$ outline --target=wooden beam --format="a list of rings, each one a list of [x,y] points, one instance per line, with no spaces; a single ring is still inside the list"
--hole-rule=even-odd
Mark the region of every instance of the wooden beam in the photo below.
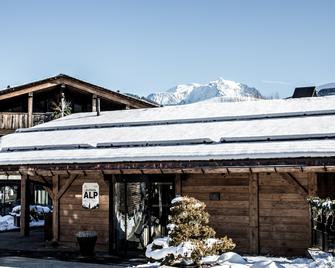
[[[101,104],[100,97],[97,97],[96,100],[96,108],[97,116],[100,116],[101,111],[101,107],[100,102]]]
[[[70,175],[70,178],[66,180],[66,182],[59,190],[56,196],[56,198],[59,202],[60,199],[66,191],[67,191],[74,181],[79,175]]]
[[[28,95],[28,128],[33,126],[33,92],[29,92]]]
[[[308,192],[303,185],[301,185],[299,181],[290,173],[279,173],[283,179],[285,179],[288,183],[294,187],[296,191],[306,199],[308,194]]]
[[[53,220],[53,241],[58,241],[59,239],[59,199],[55,198],[53,200],[53,216],[52,214]],[[55,177],[54,175],[52,179],[53,181],[53,196],[56,197],[58,196],[59,188],[59,177],[57,174]]]
[[[53,194],[52,189],[48,188],[50,187],[43,186],[43,189],[47,192],[48,192],[49,195],[52,200],[56,199],[55,198]]]
[[[308,174],[308,195],[311,196],[316,196],[317,194],[317,174],[315,173],[312,173]]]
[[[252,174],[250,175],[249,184],[249,237],[250,253],[253,254],[258,255],[259,253],[259,198],[259,175],[257,174]]]
[[[96,94],[92,94],[92,112],[96,112],[97,111],[96,108],[96,101],[97,97]]]
[[[317,196],[317,174],[315,173],[309,173],[308,176],[308,195],[313,197]],[[309,236],[310,246],[314,245],[313,244],[313,231],[309,232]],[[312,218],[312,212],[310,208],[309,210],[309,216],[311,220]],[[309,229],[312,230],[312,222],[310,219],[309,224]]]
[[[70,80],[66,78],[60,78],[59,81],[78,90],[86,92],[97,95],[97,97],[99,97],[119,103],[121,103],[129,106],[133,108],[145,108],[149,106],[144,104],[139,101],[133,100],[130,97],[129,99],[111,91],[109,92],[108,92],[104,90],[100,90],[94,87],[82,84],[82,83]]]
[[[325,166],[314,166],[312,167],[304,167],[302,168],[303,172],[310,173],[320,172],[324,172],[326,171]]]
[[[20,225],[20,232],[22,236],[28,236],[29,234],[29,220],[30,215],[29,210],[29,183],[28,176],[22,176],[21,179],[21,206]]]
[[[275,168],[276,172],[281,173],[296,172],[302,172],[302,168],[299,166],[294,166],[296,167],[292,166],[293,167],[288,166],[284,167],[280,166]]]
[[[42,84],[33,86],[19,90],[14,91],[3,95],[0,95],[0,100],[2,100],[12,98],[18,96],[24,95],[29,93],[30,92],[34,92],[41,91],[41,90],[57,86],[57,83],[54,83],[48,82]]]
[[[175,195],[178,196],[182,196],[182,185],[181,174],[176,174],[175,179]]]

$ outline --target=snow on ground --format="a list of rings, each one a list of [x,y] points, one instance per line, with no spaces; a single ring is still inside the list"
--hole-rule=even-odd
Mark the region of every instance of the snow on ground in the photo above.
[[[50,208],[46,206],[36,205],[30,205],[30,211],[33,211],[38,214],[42,214],[51,212]],[[13,207],[11,214],[12,215],[16,214],[18,216],[20,215],[21,207],[20,205]]]
[[[14,216],[20,216],[21,205],[18,206],[15,206],[10,214],[11,215],[0,216],[0,231],[7,231],[16,229],[20,229],[14,225]],[[35,213],[39,216],[44,215],[44,213],[48,213],[51,211],[49,207],[37,205],[31,205],[30,207],[30,211]],[[44,220],[38,219],[39,220],[33,219],[31,216],[30,227],[44,226]]]
[[[14,216],[10,215],[6,215],[4,216],[0,216],[0,231],[7,231],[17,229],[19,229],[19,227],[16,227],[14,224]],[[32,220],[30,223],[30,227],[44,226],[44,220],[36,220],[38,221]]]
[[[210,264],[214,268],[331,268],[335,267],[335,259],[329,254],[317,257],[313,259],[301,258],[290,259],[282,257],[251,256],[243,257],[233,252],[228,252],[218,256],[210,256],[203,259],[203,264]],[[159,262],[149,262],[146,264],[136,266],[139,268],[156,268],[160,266]]]

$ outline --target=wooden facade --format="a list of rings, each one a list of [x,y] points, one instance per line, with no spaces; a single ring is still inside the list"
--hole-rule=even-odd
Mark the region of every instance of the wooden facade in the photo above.
[[[7,89],[0,91],[0,136],[13,132],[19,128],[26,128],[47,122],[53,119],[54,106],[59,104],[65,100],[70,102],[72,113],[85,112],[95,112],[98,108],[102,111],[107,111],[140,108],[156,107],[156,105],[147,101],[112,91],[62,74],[57,76],[20,86]],[[99,106],[97,109],[97,102]]]
[[[206,203],[207,209],[211,216],[210,223],[216,231],[218,236],[228,235],[237,243],[236,251],[240,253],[281,255],[292,256],[302,256],[311,244],[311,231],[309,209],[306,197],[315,195],[318,190],[318,175],[320,180],[327,174],[332,177],[334,173],[324,172],[316,173],[311,166],[304,172],[299,167],[286,167],[286,172],[262,172],[261,167],[258,172],[232,172],[226,173],[212,172],[204,173],[201,168],[188,169],[181,172],[170,170],[169,174],[175,178],[175,193],[194,197]],[[49,186],[49,191],[54,201],[54,238],[60,242],[69,245],[76,246],[75,233],[82,230],[93,230],[98,232],[98,249],[114,251],[112,242],[114,233],[113,218],[113,191],[114,175],[107,175],[116,171],[107,169],[95,170],[90,169],[46,170],[40,168],[36,169],[22,170],[32,180],[39,183],[48,182]],[[88,210],[81,207],[82,187],[83,182],[97,182],[101,190],[101,207],[95,210]],[[152,178],[161,174],[161,170],[153,169],[138,171],[134,170],[130,176],[135,179],[142,174],[151,174]],[[132,172],[124,170],[118,170],[123,174]],[[24,182],[21,187],[25,187]]]

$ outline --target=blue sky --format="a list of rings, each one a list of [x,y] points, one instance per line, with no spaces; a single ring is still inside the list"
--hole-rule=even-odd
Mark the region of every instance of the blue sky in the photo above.
[[[12,86],[63,73],[113,89],[117,89],[143,95],[170,88],[178,84],[196,82],[204,83],[221,77],[254,86],[267,96],[277,92],[283,97],[290,95],[295,87],[335,82],[335,1],[267,1],[211,0],[127,1],[74,1],[25,1],[5,0],[0,2],[0,87]]]

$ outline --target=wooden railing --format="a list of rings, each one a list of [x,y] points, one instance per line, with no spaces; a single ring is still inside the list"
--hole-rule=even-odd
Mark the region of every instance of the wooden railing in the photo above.
[[[28,126],[28,113],[10,113],[4,112],[6,113],[0,113],[0,129],[14,130],[20,128],[27,128]],[[33,126],[52,120],[52,115],[49,113],[33,113],[32,120]]]

